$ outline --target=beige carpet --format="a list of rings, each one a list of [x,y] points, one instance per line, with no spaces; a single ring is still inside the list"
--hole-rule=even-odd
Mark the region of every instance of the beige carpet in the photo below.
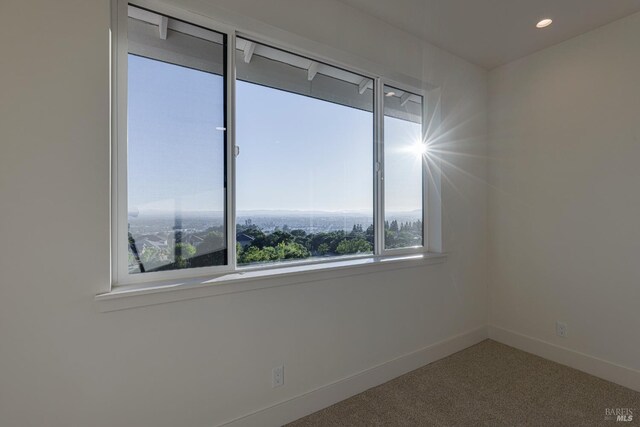
[[[289,424],[289,426],[613,426],[640,425],[640,393],[536,356],[487,339],[476,345]],[[625,408],[633,410],[633,422],[623,422],[605,419],[605,408]]]

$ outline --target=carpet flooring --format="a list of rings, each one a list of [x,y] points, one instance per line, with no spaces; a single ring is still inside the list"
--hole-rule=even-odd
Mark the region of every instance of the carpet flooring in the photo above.
[[[486,340],[469,348],[416,370],[289,424],[288,427],[331,426],[589,426],[640,425],[640,393],[579,371],[490,340]],[[629,423],[607,418],[606,408],[631,410],[633,419]]]

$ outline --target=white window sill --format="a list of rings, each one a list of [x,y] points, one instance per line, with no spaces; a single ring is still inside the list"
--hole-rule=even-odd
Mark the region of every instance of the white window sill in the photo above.
[[[444,263],[448,255],[440,253],[421,253],[419,254],[363,258],[307,265],[288,266],[266,269],[241,271],[214,277],[196,278],[138,284],[114,287],[110,292],[97,295],[95,299],[101,312],[107,312],[178,301],[246,291],[318,281],[391,270],[420,267],[426,265]]]

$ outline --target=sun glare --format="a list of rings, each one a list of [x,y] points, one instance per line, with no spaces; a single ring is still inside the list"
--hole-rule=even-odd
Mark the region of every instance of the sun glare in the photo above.
[[[411,152],[417,157],[421,157],[427,153],[427,144],[420,142],[415,142],[410,148]]]

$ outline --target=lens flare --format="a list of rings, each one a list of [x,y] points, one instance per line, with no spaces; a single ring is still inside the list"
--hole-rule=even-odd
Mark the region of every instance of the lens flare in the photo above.
[[[410,147],[411,152],[417,157],[421,157],[427,153],[428,149],[427,144],[426,144],[422,142],[417,142]]]

